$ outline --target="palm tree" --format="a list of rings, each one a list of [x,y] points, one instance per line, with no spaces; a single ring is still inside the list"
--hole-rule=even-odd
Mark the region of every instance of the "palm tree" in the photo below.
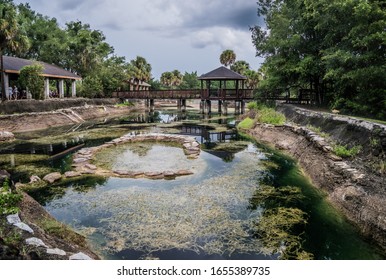
[[[227,67],[228,66],[233,64],[236,60],[236,55],[233,50],[228,50],[230,49],[223,51],[221,55],[220,56],[220,63]]]
[[[134,78],[135,81],[137,81],[137,86],[136,90],[140,89],[139,88],[139,83],[142,81],[146,82],[150,80],[151,78],[151,69],[152,71],[151,64],[147,63],[146,59],[140,56],[137,56],[135,60],[131,60],[129,67],[129,72],[130,78]]]
[[[0,60],[1,82],[2,96],[2,100],[5,100],[5,78],[4,69],[3,54],[6,50],[15,51],[21,51],[29,47],[29,43],[28,39],[24,34],[22,29],[19,25],[17,19],[18,15],[15,7],[12,2],[0,3]]]
[[[179,72],[181,71],[175,70],[172,72],[173,78],[172,85],[175,87],[177,87],[181,84],[183,80],[183,75]]]
[[[249,69],[244,72],[246,73],[244,73],[247,78],[246,83],[248,89],[255,89],[257,86],[260,80],[260,73],[254,70]]]
[[[250,69],[250,64],[243,60],[239,60],[241,61],[237,61],[230,67],[231,69],[232,70],[240,74],[240,75],[244,75],[245,72]]]
[[[161,74],[160,81],[164,86],[169,87],[172,85],[173,80],[173,76],[172,72],[165,72]]]

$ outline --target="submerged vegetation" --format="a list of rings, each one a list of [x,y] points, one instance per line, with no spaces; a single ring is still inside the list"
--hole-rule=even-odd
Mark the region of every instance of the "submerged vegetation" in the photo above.
[[[301,236],[304,232],[304,226],[307,222],[307,216],[305,212],[296,207],[296,204],[300,202],[304,197],[299,187],[293,187],[289,186],[281,187],[277,187],[262,185],[257,190],[252,200],[252,207],[261,207],[264,209],[261,216],[256,223],[255,228],[256,234],[270,253],[279,253],[281,259],[312,259],[313,255],[303,249]]]

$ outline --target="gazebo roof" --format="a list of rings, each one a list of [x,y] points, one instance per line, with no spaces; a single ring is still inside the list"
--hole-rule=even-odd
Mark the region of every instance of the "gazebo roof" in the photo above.
[[[212,71],[202,75],[199,78],[198,76],[198,80],[244,80],[248,79],[244,76],[240,75],[240,74],[229,69],[223,66],[220,67]]]
[[[43,62],[30,60],[7,56],[3,56],[4,66],[4,72],[9,73],[19,74],[21,69],[25,66],[31,65],[35,63],[42,64],[44,68],[43,71],[43,76],[52,78],[67,79],[77,80],[81,79],[81,77],[71,72],[57,66]]]

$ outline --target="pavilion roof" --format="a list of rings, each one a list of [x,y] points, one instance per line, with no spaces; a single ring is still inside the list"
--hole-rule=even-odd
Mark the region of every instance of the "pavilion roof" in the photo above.
[[[197,78],[200,80],[244,80],[248,79],[244,76],[223,66],[222,66],[218,68],[200,76],[200,77]]]
[[[9,73],[19,74],[21,69],[25,66],[31,65],[35,63],[38,63],[44,66],[43,72],[43,76],[51,78],[66,79],[78,80],[82,78],[75,74],[60,67],[50,64],[43,62],[7,56],[3,56],[4,66],[4,72]]]

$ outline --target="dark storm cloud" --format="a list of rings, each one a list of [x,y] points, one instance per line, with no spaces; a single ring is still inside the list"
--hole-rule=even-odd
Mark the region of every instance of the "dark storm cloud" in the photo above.
[[[226,9],[223,9],[215,7],[211,10],[207,11],[204,11],[200,14],[195,15],[195,16],[185,23],[185,26],[195,28],[201,28],[217,26],[233,28],[234,29],[247,29],[251,26],[258,24],[257,8],[255,3],[255,5],[250,5],[246,7],[234,7]]]

